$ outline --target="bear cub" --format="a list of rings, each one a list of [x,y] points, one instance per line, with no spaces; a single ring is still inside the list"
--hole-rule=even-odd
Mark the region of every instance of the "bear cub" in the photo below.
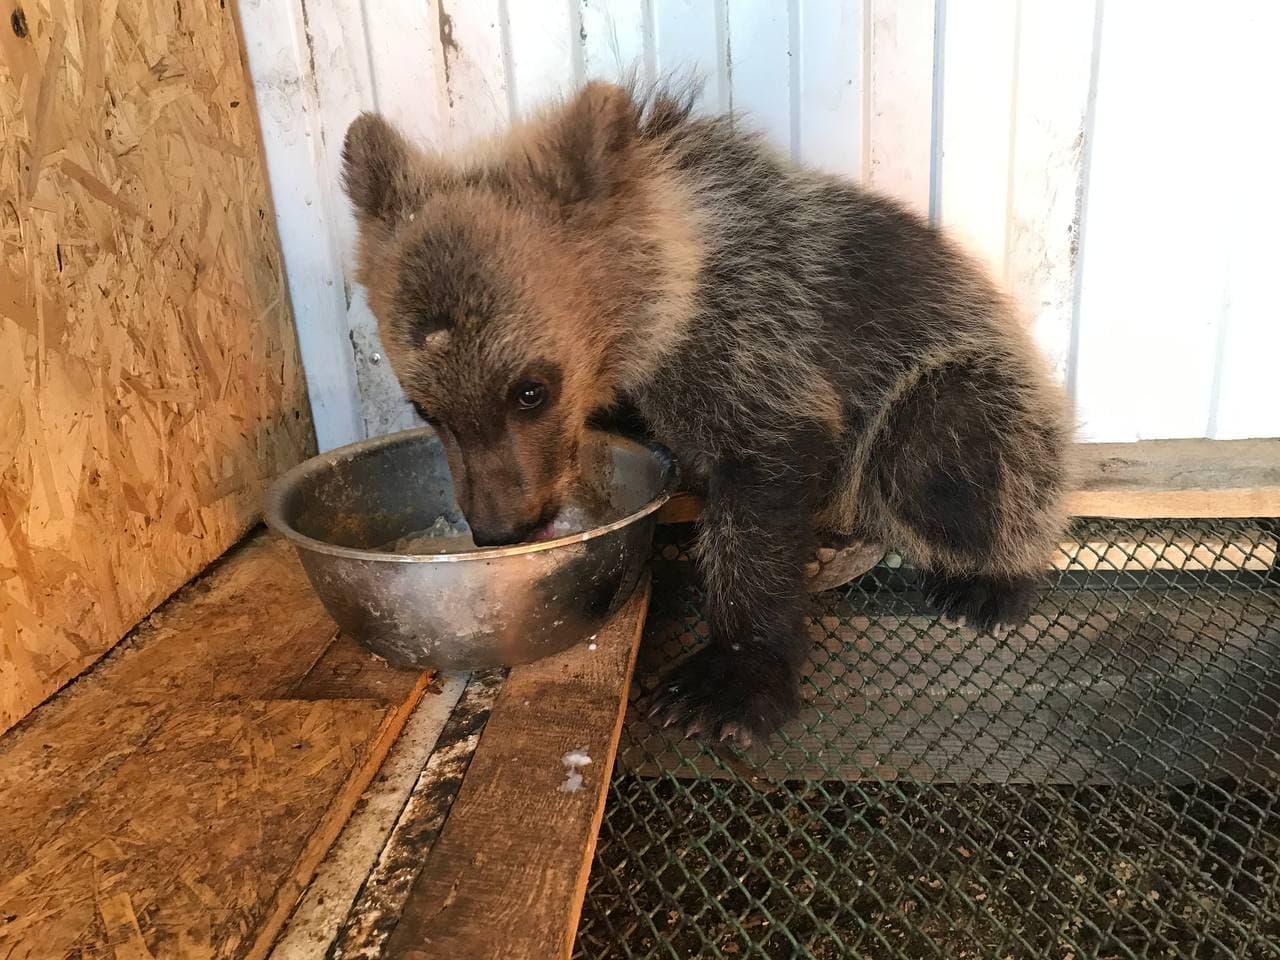
[[[410,400],[443,437],[459,502],[480,545],[528,539],[554,516],[575,476],[579,442],[591,419],[625,404],[708,495],[695,552],[705,585],[709,643],[665,678],[651,702],[652,714],[687,733],[746,745],[769,734],[796,711],[805,645],[805,566],[819,545],[860,540],[898,545],[924,572],[927,595],[942,615],[980,631],[1004,630],[1024,618],[1063,527],[1071,411],[1009,301],[970,257],[920,216],[853,183],[790,163],[731,117],[697,117],[690,94],[596,83],[464,155],[440,156],[415,147],[378,115],[363,115],[350,126],[344,146],[344,178],[359,227],[358,267],[388,357]]]

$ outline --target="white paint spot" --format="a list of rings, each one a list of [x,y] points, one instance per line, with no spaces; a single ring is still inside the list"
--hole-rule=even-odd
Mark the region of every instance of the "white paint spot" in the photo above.
[[[589,643],[587,648],[591,651],[595,651],[597,648],[597,644],[595,643]]]
[[[583,782],[582,768],[593,762],[584,747],[579,749],[570,751],[563,756],[561,761],[566,771],[566,779],[558,788],[559,792],[574,793],[582,788]]]

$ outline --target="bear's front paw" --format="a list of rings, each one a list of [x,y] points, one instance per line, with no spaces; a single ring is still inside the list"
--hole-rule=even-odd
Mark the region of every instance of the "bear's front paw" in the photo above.
[[[764,740],[798,711],[799,704],[799,679],[796,669],[766,650],[744,644],[737,651],[714,643],[695,654],[662,677],[650,701],[648,715],[666,727],[677,726],[687,736],[731,742],[745,749],[756,739]]]

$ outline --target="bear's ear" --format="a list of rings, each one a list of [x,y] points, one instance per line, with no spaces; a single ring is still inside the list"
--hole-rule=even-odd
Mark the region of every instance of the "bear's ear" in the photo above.
[[[342,152],[344,188],[360,215],[390,224],[412,210],[422,195],[421,174],[414,149],[403,136],[382,116],[372,113],[361,113],[350,125],[345,138]]]
[[[639,135],[639,112],[630,92],[621,86],[604,82],[593,82],[584,87],[558,111],[548,117],[548,136],[544,146],[530,160],[538,180],[564,205],[569,207],[610,198],[625,179],[628,155]]]

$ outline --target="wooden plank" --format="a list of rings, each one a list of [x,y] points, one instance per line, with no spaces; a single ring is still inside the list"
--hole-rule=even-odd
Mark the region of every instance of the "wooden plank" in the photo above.
[[[864,47],[864,3],[871,0],[798,0],[799,40],[793,55],[800,58],[795,104],[798,115],[798,135],[799,157],[804,163],[855,179],[862,174],[862,138],[863,78],[867,59]]]
[[[261,123],[264,156],[288,279],[290,299],[299,318],[298,343],[306,367],[309,399],[314,414],[319,448],[325,450],[365,438],[359,407],[357,376],[347,328],[344,291],[331,281],[342,273],[342,254],[332,220],[345,213],[322,202],[332,194],[326,176],[322,146],[326,135],[312,64],[311,34],[304,28],[302,0],[275,2],[244,0],[236,5],[242,29],[244,56],[253,81],[253,97]]]
[[[608,0],[570,0],[579,10],[579,31],[583,79],[618,80],[634,69],[641,78],[645,78],[651,43],[646,0]]]
[[[1146,517],[1280,517],[1280,439],[1226,441],[1201,440],[1149,441],[1133,444],[1085,444],[1077,445],[1079,488],[1069,501],[1072,514],[1083,516]]]
[[[1228,243],[1237,206],[1218,190],[1187,190],[1186,185],[1218,165],[1222,156],[1245,152],[1238,130],[1251,126],[1234,118],[1230,105],[1262,78],[1239,74],[1241,24],[1237,18],[1156,16],[1134,4],[1106,4],[1102,18],[1080,284],[1076,401],[1087,439],[1107,442],[1205,436],[1208,426],[1225,305],[1230,297]],[[1193,49],[1204,70],[1187,71],[1180,51]],[[1196,137],[1186,137],[1187,117],[1196,117]],[[1140,56],[1142,71],[1130,69]]]
[[[365,700],[390,705],[402,705],[422,681],[423,675],[418,671],[397,667],[376,656],[345,635],[338,635],[307,673],[287,691],[286,698],[311,700],[332,699]]]
[[[1063,542],[1050,564],[1057,570],[1143,571],[1158,570],[1192,573],[1214,571],[1267,571],[1275,567],[1277,555],[1277,537],[1261,529],[1241,530],[1239,538],[1208,535],[1192,535],[1171,530],[1150,530],[1147,539],[1119,539],[1103,541]]]
[[[270,960],[312,960],[317,957],[341,956],[340,951],[330,954],[339,932],[357,902],[369,890],[370,872],[377,866],[402,813],[413,802],[417,783],[438,747],[444,748],[441,736],[469,679],[464,673],[435,678],[390,751],[378,774],[325,858],[271,950]]]
[[[938,165],[936,207],[940,222],[972,253],[986,263],[993,277],[1004,277],[1010,188],[1014,114],[1016,104],[1019,20],[1017,0],[990,0],[982,4],[953,4],[946,7],[942,61],[934,67],[942,71],[941,102],[933,105],[941,114],[941,141],[935,161]]]
[[[1015,101],[1013,105],[1013,137],[1010,147],[1005,276],[1010,292],[1016,296],[1038,344],[1047,355],[1060,382],[1068,383],[1073,336],[1077,266],[1081,241],[1079,217],[1083,203],[1088,143],[1087,123],[1095,22],[1099,0],[1073,3],[1021,3],[1017,9],[1019,28]]]
[[[472,0],[462,3],[451,0],[434,0],[429,5],[436,9],[448,104],[447,119],[448,136],[446,146],[460,147],[482,138],[486,138],[506,128],[513,117],[513,92],[508,85],[507,66],[504,56],[506,25],[499,0]]]
[[[1067,500],[1070,515],[1127,518],[1219,518],[1280,516],[1280,439],[1222,441],[1206,440],[1175,440],[1109,444],[1077,444],[1075,448],[1077,488]],[[683,492],[673,497],[657,514],[661,523],[684,523],[696,521],[701,512],[703,499]]]
[[[103,716],[112,721],[130,713],[146,719],[137,737],[104,736],[95,724],[83,732],[58,724],[42,731],[52,752],[58,752],[64,739],[88,740],[114,757],[107,776],[93,788],[41,774],[17,783],[6,775],[0,789],[5,799],[0,857],[0,909],[14,920],[0,928],[0,956],[42,958],[120,951],[119,926],[101,905],[108,901],[129,912],[129,955],[141,957],[184,956],[241,957],[277,906],[276,891],[312,849],[307,834],[364,756],[363,744],[377,734],[384,710],[350,702],[230,701],[208,704],[129,703]],[[4,763],[28,770],[45,745],[19,734]]]
[[[709,749],[654,727],[639,712],[630,716],[619,768],[646,776],[831,780],[910,779],[931,783],[1183,784],[1223,776],[1251,779],[1280,771],[1280,735],[1272,722],[1277,705],[1274,665],[1280,654],[1280,594],[1230,593],[1145,590],[1136,595],[1094,591],[1049,593],[1025,627],[1001,640],[947,627],[928,616],[865,615],[852,609],[826,615],[815,628],[801,715],[771,742],[741,754]],[[654,640],[673,650],[684,650],[697,641],[675,622],[660,626]]]
[[[726,28],[723,3],[706,0],[653,0],[655,62],[659,74],[679,76],[698,75],[705,81],[704,94],[698,106],[700,113],[713,114],[728,110],[730,103],[730,78],[725,46]]]
[[[345,640],[333,643],[334,631],[288,543],[260,534],[228,555],[206,576],[178,594],[100,664],[0,741],[0,917],[0,956],[23,960],[65,955],[228,958],[262,957],[426,686],[424,676],[386,677],[370,654],[365,666]],[[346,675],[361,699],[341,697],[338,685]]]
[[[700,516],[704,505],[704,499],[697,495],[685,492],[678,492],[671,497],[656,514],[658,523],[674,524],[695,522]]]
[[[937,6],[932,0],[865,0],[869,41],[866,107],[863,123],[862,149],[865,157],[862,167],[869,185],[895,197],[922,214],[930,213],[930,197],[935,157],[934,130],[934,72],[942,66],[935,62],[935,31],[942,26],[934,23]]]
[[[232,550],[203,576],[182,590],[137,629],[94,676],[94,683],[128,691],[130,696],[144,702],[213,702],[230,699],[275,699],[286,697],[331,647],[337,628],[305,581],[290,545],[280,539],[257,534]]]
[[[487,670],[472,674],[441,731],[438,739],[368,876],[364,878],[357,898],[339,928],[329,952],[333,960],[382,960],[387,940],[398,924],[413,886],[451,810],[505,678],[504,670]]]
[[[735,115],[741,115],[750,126],[763,132],[778,151],[795,156],[799,144],[793,140],[793,131],[798,132],[793,111],[796,106],[799,90],[793,88],[793,66],[800,52],[792,47],[794,39],[790,33],[789,4],[778,0],[733,0],[727,8],[727,51],[730,80],[730,106]]]
[[[246,960],[262,960],[268,956],[272,946],[324,858],[374,777],[426,688],[429,673],[416,673],[414,682],[397,702],[378,712],[381,716],[377,727],[365,736],[357,758],[338,788],[329,798],[309,832],[304,846],[281,883],[275,888],[271,907],[260,924],[253,945],[245,955]],[[370,704],[378,701],[355,701],[368,714]],[[345,705],[353,701],[324,701]]]
[[[570,4],[566,2],[553,6],[538,4],[509,4],[506,8],[507,19],[505,36],[509,57],[506,82],[513,91],[514,119],[528,117],[546,105],[547,99],[567,96],[575,86],[575,54]]]
[[[500,694],[451,813],[418,878],[384,955],[390,958],[460,957],[544,960],[569,957],[604,804],[648,596],[648,586],[642,587],[595,640],[595,649],[582,645],[536,663],[513,669]],[[562,758],[578,752],[590,757],[575,785]]]
[[[257,521],[264,483],[305,456],[313,444],[306,392],[281,266],[250,86],[242,67],[234,13],[214,3],[121,5],[26,1],[5,6],[0,93],[0,366],[0,733],[91,664],[172,593],[234,543]],[[16,32],[7,17],[20,13],[26,26]]]

